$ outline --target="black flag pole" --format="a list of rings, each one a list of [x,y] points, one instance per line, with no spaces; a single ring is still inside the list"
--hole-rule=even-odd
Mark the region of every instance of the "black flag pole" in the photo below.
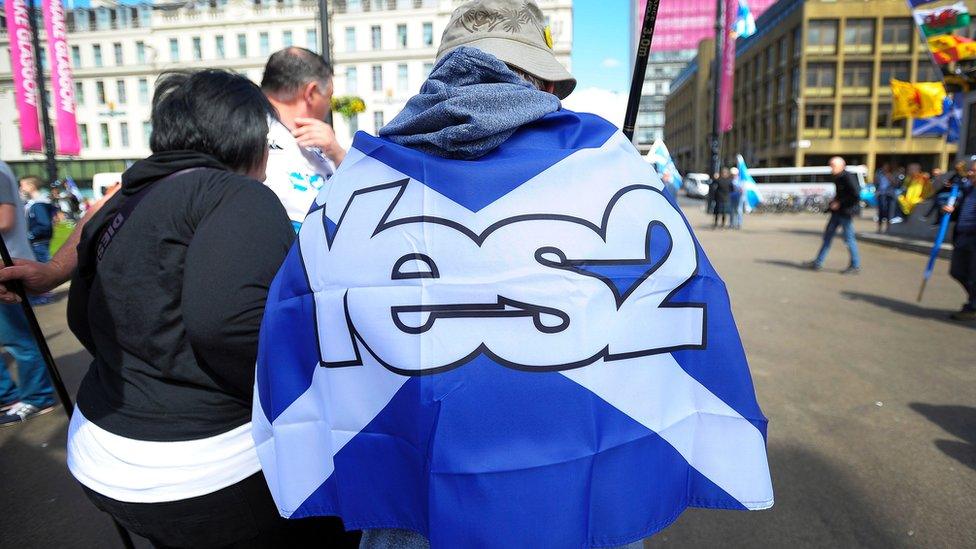
[[[643,87],[645,74],[653,37],[660,0],[647,0],[640,34],[638,39],[632,83],[623,125],[623,133],[629,140],[633,140]]]
[[[45,363],[47,371],[52,381],[66,415],[70,421],[74,408],[72,400],[61,375],[33,309],[29,302],[26,292],[22,284],[16,280],[5,284],[19,296],[22,309],[27,319],[30,330]],[[134,549],[134,544],[128,531],[113,519],[113,523],[117,530],[123,545],[127,549]],[[0,234],[0,257],[3,261],[3,265],[9,267],[14,265],[13,261],[2,234]]]

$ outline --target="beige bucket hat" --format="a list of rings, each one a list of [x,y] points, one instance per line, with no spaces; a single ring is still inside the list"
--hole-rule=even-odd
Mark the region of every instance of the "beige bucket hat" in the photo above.
[[[576,86],[576,80],[556,58],[552,49],[552,38],[549,28],[545,26],[542,12],[532,0],[472,0],[461,5],[454,12],[444,32],[436,58],[438,60],[458,47],[465,46],[476,48],[493,55],[502,61],[541,79],[555,83],[555,95],[561,99],[567,97]]]

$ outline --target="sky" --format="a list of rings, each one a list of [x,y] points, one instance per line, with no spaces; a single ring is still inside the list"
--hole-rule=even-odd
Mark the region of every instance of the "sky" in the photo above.
[[[629,7],[631,2],[627,0],[576,0],[573,5],[574,9],[574,35],[572,57],[572,71],[578,82],[578,89],[597,88],[619,93],[628,93],[632,69],[629,59],[630,20]]]

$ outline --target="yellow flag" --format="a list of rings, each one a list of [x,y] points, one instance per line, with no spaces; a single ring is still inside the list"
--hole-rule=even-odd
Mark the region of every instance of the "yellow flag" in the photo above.
[[[910,83],[892,79],[890,83],[893,97],[893,106],[892,119],[897,120],[907,118],[928,118],[941,115],[943,111],[943,101],[946,96],[945,86],[940,82]]]

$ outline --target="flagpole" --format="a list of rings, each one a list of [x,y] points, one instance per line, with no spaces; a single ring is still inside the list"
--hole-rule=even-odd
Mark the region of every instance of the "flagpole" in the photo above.
[[[949,226],[951,214],[947,213],[943,213],[941,218],[939,231],[936,238],[924,273],[923,278],[917,299],[917,302],[921,302],[928,281],[932,274]],[[950,195],[946,205],[950,207],[954,206],[959,193],[958,185],[953,185]]]
[[[716,18],[714,27],[715,33],[715,52],[712,67],[712,86],[713,93],[711,147],[711,170],[713,175],[719,173],[721,169],[721,141],[722,137],[720,121],[721,85],[722,79],[720,74],[722,69],[723,47],[725,42],[724,15],[725,0],[716,0]]]
[[[44,362],[48,373],[70,423],[74,408],[73,402],[67,389],[45,337],[22,284],[17,280],[4,283],[19,296],[22,310],[27,320],[29,328]],[[124,527],[113,518],[113,523],[125,549],[134,549],[134,544],[130,534]],[[11,267],[14,263],[1,232],[0,234],[0,257],[4,266]]]
[[[638,45],[633,73],[630,93],[624,119],[622,131],[629,141],[633,141],[636,123],[643,87],[647,64],[651,47],[658,9],[660,4],[660,0],[647,0],[640,34],[638,38]]]
[[[51,124],[49,113],[49,109],[40,43],[37,19],[40,12],[36,7],[34,0],[28,0],[29,23],[32,35],[32,46],[34,50],[34,56],[36,75],[36,81],[41,113],[41,120],[43,128],[46,165],[49,180],[48,184],[52,186],[58,177],[54,136],[54,131]]]

